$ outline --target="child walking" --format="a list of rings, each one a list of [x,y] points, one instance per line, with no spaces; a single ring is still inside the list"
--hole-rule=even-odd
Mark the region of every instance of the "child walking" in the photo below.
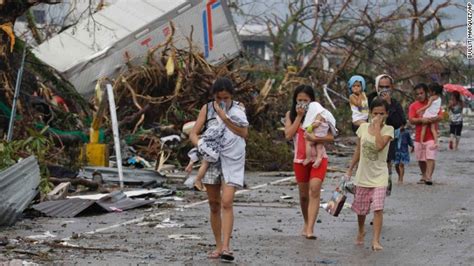
[[[303,126],[307,134],[313,134],[317,137],[326,137],[330,129],[334,137],[337,135],[337,130],[335,126],[336,121],[334,117],[328,110],[323,107],[317,102],[311,102],[308,107]],[[306,140],[305,143],[306,158],[303,162],[303,165],[307,165],[314,160],[312,167],[314,168],[318,168],[322,161],[324,152],[324,144],[320,143],[314,144],[313,142]],[[314,149],[316,151],[314,154]]]
[[[404,166],[409,163],[410,160],[409,147],[411,147],[411,152],[415,151],[414,150],[414,145],[411,137],[410,132],[406,126],[406,121],[404,121],[401,126],[399,131],[394,132],[399,132],[399,136],[395,136],[395,140],[397,138],[395,159],[393,161],[396,170],[398,175],[398,184],[403,184],[404,176],[405,171]]]
[[[388,115],[388,103],[380,98],[375,98],[370,105],[369,113],[371,119],[370,123],[362,123],[356,133],[358,137],[356,149],[351,161],[349,168],[346,173],[348,177],[352,176],[352,170],[358,164],[357,170],[354,182],[356,188],[352,210],[357,214],[358,222],[358,233],[355,243],[361,246],[364,242],[365,232],[365,220],[367,215],[370,211],[374,211],[373,227],[372,250],[377,251],[383,249],[380,240],[383,217],[384,202],[386,195],[386,191],[388,184],[388,170],[386,162],[388,153],[389,143],[394,138],[394,128],[385,124],[385,120]]]
[[[437,83],[433,83],[428,86],[428,92],[430,95],[427,105],[419,109],[417,112],[418,115],[423,114],[423,118],[432,118],[437,117],[441,108],[441,99],[443,87]],[[431,132],[432,132],[435,144],[432,148],[435,149],[438,147],[438,139],[437,122],[429,124]],[[424,145],[426,132],[428,125],[423,125],[421,133],[421,143]]]
[[[349,100],[350,98],[350,105],[352,113],[352,129],[354,133],[356,132],[359,127],[362,123],[366,123],[368,120],[368,116],[369,108],[368,101],[367,97],[365,93],[366,89],[365,79],[362,76],[356,75],[352,76],[348,82],[348,87],[350,95]]]

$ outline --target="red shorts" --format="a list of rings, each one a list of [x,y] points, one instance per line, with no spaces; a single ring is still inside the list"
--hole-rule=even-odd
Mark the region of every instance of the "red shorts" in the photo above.
[[[328,158],[323,158],[318,168],[313,168],[311,163],[305,166],[301,163],[293,163],[296,180],[299,183],[308,183],[310,179],[317,178],[321,180],[322,183],[324,181],[327,170],[328,164]]]

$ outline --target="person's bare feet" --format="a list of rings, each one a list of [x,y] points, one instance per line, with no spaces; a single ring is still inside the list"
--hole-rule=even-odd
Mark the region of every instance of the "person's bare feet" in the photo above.
[[[375,242],[373,242],[372,245],[372,250],[375,251],[379,251],[383,250],[383,247],[379,244],[381,243]]]
[[[362,233],[358,233],[358,235],[355,241],[355,244],[358,245],[363,245],[364,243],[365,234],[367,233],[364,232]]]
[[[300,234],[302,234],[300,235],[306,237],[307,226],[306,223],[303,227],[303,228]]]
[[[302,164],[305,166],[309,164],[311,161],[310,159],[305,159]]]
[[[190,164],[186,166],[185,171],[186,172],[189,174],[192,172],[192,167],[194,167]]]
[[[208,259],[219,259],[221,255],[222,252],[221,249],[217,249],[213,250],[214,251],[208,253],[207,256]]]

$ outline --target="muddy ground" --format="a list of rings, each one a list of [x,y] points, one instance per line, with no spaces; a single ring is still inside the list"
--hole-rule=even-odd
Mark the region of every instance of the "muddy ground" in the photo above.
[[[297,198],[298,194],[293,178],[280,173],[247,173],[246,177],[250,190],[240,191],[235,200],[235,223],[232,243],[236,258],[236,264],[246,265],[257,264],[292,265],[297,264],[322,265],[326,264],[343,265],[448,265],[453,264],[474,265],[473,195],[474,185],[473,165],[474,159],[474,126],[471,118],[465,125],[461,148],[459,152],[447,151],[447,139],[443,138],[442,146],[434,177],[434,186],[415,184],[420,177],[416,162],[409,164],[404,185],[395,185],[391,196],[386,201],[382,238],[383,252],[370,251],[371,226],[367,223],[367,234],[364,246],[356,246],[352,243],[356,233],[356,215],[349,209],[344,209],[339,217],[333,217],[321,208],[315,231],[318,240],[308,240],[298,235],[303,224]],[[185,264],[221,264],[216,260],[206,259],[206,253],[214,248],[208,217],[208,208],[204,193],[189,191],[184,194],[185,202],[170,201],[149,207],[125,212],[75,218],[49,218],[45,217],[22,220],[12,227],[0,229],[0,235],[9,239],[7,247],[0,245],[0,264],[31,262],[42,264],[110,265]],[[329,173],[323,186],[322,201],[328,200],[340,173]],[[330,167],[345,168],[351,158],[330,156]],[[63,240],[80,248],[59,248],[53,243]],[[281,199],[281,195],[290,195],[292,199]],[[168,218],[171,222],[163,223]],[[350,195],[348,202],[353,201]]]

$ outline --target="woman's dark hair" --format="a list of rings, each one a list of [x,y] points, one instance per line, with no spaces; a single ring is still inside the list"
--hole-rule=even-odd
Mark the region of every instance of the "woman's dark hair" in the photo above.
[[[441,96],[443,91],[443,87],[438,83],[434,82],[436,83],[432,83],[428,86],[428,90],[433,92],[435,94]]]
[[[299,86],[295,88],[295,90],[293,94],[292,105],[290,112],[290,119],[292,123],[293,123],[297,115],[296,111],[297,97],[299,93],[304,93],[308,95],[311,101],[311,102],[315,101],[315,95],[314,90],[311,86],[307,85],[299,85]]]
[[[426,94],[428,91],[428,86],[424,83],[417,83],[419,84],[415,85],[414,90],[415,91],[421,88],[422,89],[425,91]]]
[[[225,91],[232,95],[234,94],[234,88],[232,82],[229,78],[225,77],[219,77],[213,84],[211,89],[211,93],[214,95],[220,92]]]
[[[379,97],[375,97],[370,104],[369,108],[370,112],[376,107],[378,107],[383,106],[388,113],[389,108],[389,104],[386,101]]]

